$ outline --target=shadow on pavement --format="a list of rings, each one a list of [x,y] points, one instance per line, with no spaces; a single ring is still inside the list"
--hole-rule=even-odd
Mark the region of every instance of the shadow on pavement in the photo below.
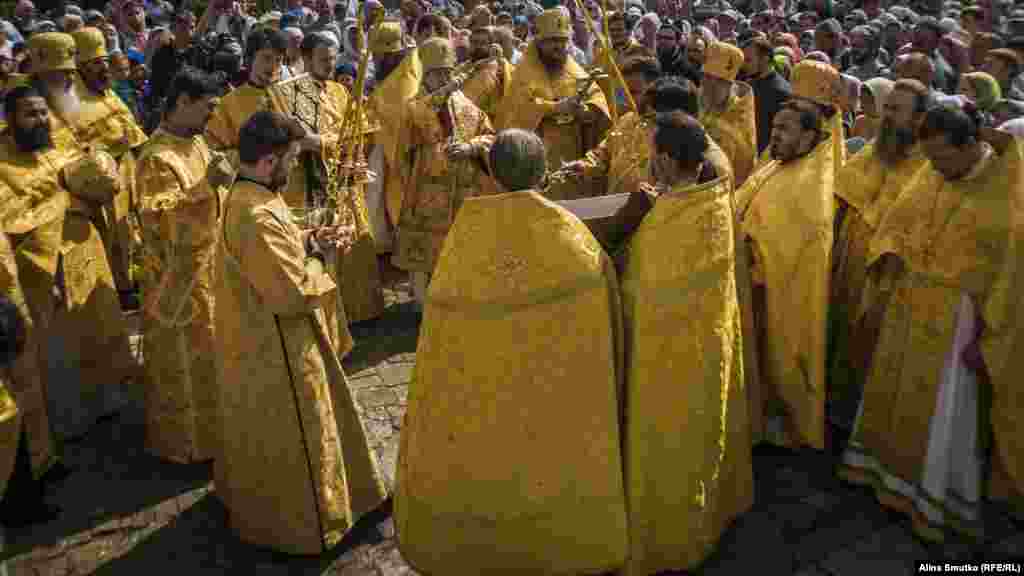
[[[173,507],[181,495],[200,489],[210,481],[211,469],[209,464],[182,465],[163,461],[145,453],[143,449],[143,426],[140,416],[129,411],[120,416],[100,423],[82,440],[66,446],[64,462],[72,469],[71,475],[58,485],[48,489],[47,502],[61,509],[58,519],[48,523],[30,526],[8,533],[7,547],[3,552],[3,557],[15,556],[33,549],[51,547],[69,536],[86,532],[117,519],[133,516],[131,528],[141,528],[144,523],[158,520],[162,507]],[[138,514],[149,509],[153,514]],[[175,510],[165,510],[168,516]]]
[[[194,576],[233,574],[260,576],[260,575],[319,576],[348,552],[358,547],[376,544],[384,540],[376,526],[377,517],[368,517],[360,521],[341,543],[329,552],[319,556],[292,556],[260,548],[241,542],[227,526],[227,511],[215,496],[209,494],[181,513],[171,524],[158,530],[124,555],[101,566],[93,574],[100,576],[135,576],[154,572],[157,567],[173,567],[173,573]]]

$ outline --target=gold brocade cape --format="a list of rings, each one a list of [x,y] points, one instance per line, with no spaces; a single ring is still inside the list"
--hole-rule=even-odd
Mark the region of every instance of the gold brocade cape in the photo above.
[[[964,293],[969,296],[984,325],[978,342],[991,384],[991,421],[993,442],[991,498],[1009,499],[1019,507],[1024,496],[1024,455],[1019,447],[1024,391],[1019,383],[1024,369],[1024,300],[1024,277],[1024,153],[1017,139],[1002,154],[992,156],[965,178],[949,182],[931,168],[895,201],[883,218],[869,248],[868,265],[889,253],[899,257],[905,268],[899,276],[888,279],[890,294],[863,399],[862,414],[854,437],[892,473],[910,482],[917,480],[927,452],[930,420],[945,357],[953,344],[958,306]]]
[[[728,178],[722,176],[713,181],[662,194],[628,243],[621,277],[626,356],[624,451],[631,551],[626,575],[645,576],[669,570],[691,569],[699,565],[712,551],[729,522],[753,506],[753,487],[750,435],[744,379],[741,320],[734,275],[734,219]]]
[[[753,91],[749,85],[741,82],[736,82],[734,90],[724,111],[719,114],[707,113],[701,115],[701,122],[707,131],[707,135],[719,144],[731,162],[735,180],[735,187],[740,187],[752,172],[757,160],[757,153],[755,115],[755,103]]]
[[[621,369],[621,314],[615,268],[585,225],[569,213],[532,190],[467,199],[455,221],[429,284],[399,456],[394,515],[399,546],[404,558],[420,573],[465,576],[496,573],[541,575],[596,574],[620,568],[627,557],[627,528],[620,455],[619,388]]]
[[[144,143],[147,137],[122,99],[109,89],[100,94],[93,93],[77,75],[75,85],[81,101],[81,105],[75,117],[66,120],[76,139],[85,148],[105,150],[118,160],[121,187],[113,201],[104,206],[102,211],[93,218],[105,246],[117,287],[125,291],[131,288],[132,280],[130,271],[132,235],[129,223],[129,217],[135,197],[134,184],[135,159],[131,151]]]
[[[756,283],[765,286],[765,307],[754,314],[762,319],[759,337],[763,370],[761,375],[763,407],[773,413],[776,406],[783,411],[786,438],[775,438],[776,443],[808,445],[818,449],[824,448],[824,417],[827,313],[829,297],[830,260],[832,241],[835,148],[831,139],[826,139],[807,155],[786,163],[771,160],[761,166],[736,193],[736,206],[741,219],[741,227],[752,254],[751,275]]]
[[[243,541],[294,554],[318,554],[337,544],[361,517],[378,507],[387,495],[370,449],[321,307],[333,297],[336,286],[318,259],[307,257],[301,236],[282,197],[255,183],[240,181],[233,186],[225,202],[218,256],[216,307],[218,414],[223,448],[214,464],[218,495],[228,507],[231,525]]]
[[[113,91],[108,89],[101,94],[97,94],[88,89],[80,79],[76,77],[76,90],[81,100],[81,105],[77,114],[69,122],[77,140],[84,146],[106,150],[116,159],[120,159],[124,154],[146,142],[147,138],[143,130],[138,126],[132,113],[120,98]]]
[[[559,125],[550,116],[558,100],[576,95],[578,81],[586,77],[588,73],[569,56],[559,77],[552,77],[541,62],[536,43],[532,42],[512,74],[508,92],[499,106],[494,122],[496,131],[512,128],[518,128],[536,132],[543,138],[547,151],[547,163],[550,170],[556,170],[563,161],[567,162],[580,158],[590,149],[597,145],[603,137],[610,121],[608,105],[603,92],[597,85],[591,85],[588,94],[582,103],[595,117],[592,123],[586,124],[575,121],[569,124]]]
[[[25,298],[38,334],[49,404],[58,408],[51,415],[51,428],[56,436],[75,436],[83,434],[99,418],[121,407],[122,380],[131,374],[132,361],[124,318],[103,243],[92,221],[102,207],[88,198],[93,190],[67,190],[62,173],[82,156],[69,129],[51,114],[54,141],[64,143],[39,152],[25,153],[18,151],[9,132],[0,137],[0,201],[4,206],[4,228],[10,237]],[[64,299],[58,304],[52,293],[60,281]],[[21,403],[22,412],[28,422],[34,407]],[[46,357],[60,355],[62,362],[47,362]]]
[[[374,241],[363,185],[357,185],[341,190],[347,194],[337,203],[342,222],[350,222],[356,227],[356,236],[353,245],[343,253],[335,254],[336,262],[331,267],[332,276],[339,285],[338,296],[340,300],[334,312],[328,312],[328,316],[338,316],[328,321],[336,322],[343,340],[350,341],[339,351],[343,358],[352,348],[348,325],[377,317],[383,312],[384,302]],[[325,197],[326,175],[323,163],[325,158],[339,157],[336,149],[340,144],[346,110],[350,102],[350,94],[344,85],[331,81],[322,82],[305,75],[297,80],[308,104],[314,104],[316,126],[306,126],[322,136],[322,151],[315,159],[316,165],[307,167],[307,159],[301,156],[295,168],[290,172],[288,185],[282,196],[290,207],[302,208],[310,205],[310,200],[315,198],[321,203]],[[317,169],[318,178],[307,178],[307,168]],[[364,133],[370,133],[368,126]]]
[[[385,167],[385,173],[377,176],[382,179],[386,208],[392,227],[397,225],[401,212],[403,194],[400,169],[398,159],[404,148],[402,137],[406,104],[419,92],[422,74],[422,67],[417,50],[412,49],[397,67],[381,82],[375,86],[368,99],[368,111],[372,123],[379,125],[380,129],[374,136],[375,145],[383,148]]]
[[[460,92],[455,91],[444,103],[453,124],[451,134],[442,123],[439,112],[426,96],[409,101],[402,139],[405,145],[399,158],[404,196],[397,228],[397,241],[393,261],[400,269],[430,273],[433,269],[445,238],[465,198],[480,195],[489,179],[482,169],[484,164],[477,158],[451,162],[445,149],[452,142],[469,143],[489,149],[493,139],[493,130],[487,116]]]
[[[499,104],[506,94],[511,81],[512,65],[502,57],[482,64],[462,86],[462,93],[491,119],[495,118]],[[472,69],[476,63],[468,62],[463,65],[462,70]]]
[[[211,151],[202,137],[183,138],[158,129],[139,153],[137,176],[138,207],[145,250],[142,279],[144,351],[145,444],[148,451],[167,460],[189,462],[214,457],[219,448],[216,418],[216,368],[212,352],[215,347],[214,330],[214,265],[220,198],[207,181],[207,169],[211,161]]]
[[[210,147],[216,150],[223,150],[230,155],[233,166],[238,167],[238,143],[240,128],[256,111],[272,109],[268,89],[245,84],[236,88],[222,98],[207,123],[205,135]]]

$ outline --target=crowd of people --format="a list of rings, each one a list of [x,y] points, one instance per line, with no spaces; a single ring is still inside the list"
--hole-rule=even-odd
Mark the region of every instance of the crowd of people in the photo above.
[[[351,324],[373,325],[384,309],[382,269],[390,265],[407,274],[422,324],[400,447],[393,511],[401,552],[411,565],[429,575],[647,573],[694,569],[709,556],[727,526],[754,505],[751,448],[764,444],[795,452],[831,450],[841,479],[873,488],[880,505],[903,513],[919,538],[938,543],[951,534],[983,537],[983,506],[1024,516],[1024,457],[1015,442],[1024,395],[1014,376],[1024,370],[1024,12],[1000,0],[911,2],[800,0],[550,2],[407,0],[390,10],[379,2],[289,1],[263,14],[232,0],[212,0],[201,14],[165,1],[120,0],[97,12],[66,2],[44,17],[29,0],[18,0],[12,21],[0,23],[0,90],[4,128],[0,138],[0,363],[0,517],[8,527],[43,521],[58,512],[45,503],[46,486],[67,478],[62,453],[141,391],[146,451],[173,462],[213,461],[214,488],[241,540],[295,554],[318,554],[338,544],[358,520],[393,507],[340,362],[354,347]],[[125,313],[142,316],[143,371],[133,369]]]

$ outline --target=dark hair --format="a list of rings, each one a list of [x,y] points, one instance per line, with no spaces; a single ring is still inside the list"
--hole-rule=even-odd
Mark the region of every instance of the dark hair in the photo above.
[[[304,131],[297,122],[279,113],[268,111],[258,111],[251,116],[242,127],[239,134],[239,159],[241,163],[254,164],[266,156],[279,152],[293,142],[303,138]]]
[[[42,92],[36,87],[32,85],[24,85],[16,87],[7,93],[4,100],[4,112],[9,125],[14,125],[17,112],[17,105],[20,100],[32,97],[43,97]]]
[[[236,53],[224,51],[218,51],[212,56],[210,66],[213,73],[217,74],[219,83],[228,83],[234,81],[237,77],[242,67],[241,55]]]
[[[924,113],[932,107],[934,98],[931,91],[919,81],[915,79],[908,78],[897,80],[893,85],[892,90],[902,90],[911,93],[915,98],[914,111],[917,113]]]
[[[941,37],[944,33],[942,27],[937,19],[932,16],[921,16],[916,23],[915,29],[923,28],[928,30]]]
[[[805,131],[810,131],[821,132],[820,126],[823,119],[822,108],[814,102],[798,98],[793,98],[784,102],[779,111],[789,110],[798,114],[801,128]]]
[[[641,74],[649,82],[657,80],[662,75],[662,69],[658,60],[651,57],[642,56],[629,59],[622,64],[621,73],[625,76],[636,74]]]
[[[287,49],[288,41],[286,35],[281,31],[270,28],[260,28],[250,33],[246,41],[246,47],[245,58],[247,62],[251,63],[256,53],[265,49],[270,49],[283,54]]]
[[[708,141],[704,128],[694,117],[679,110],[674,111],[658,113],[655,120],[654,143],[654,153],[659,154],[664,153],[678,162],[685,168],[695,168],[703,159],[708,147]]]
[[[948,106],[938,105],[929,109],[926,114],[920,130],[920,139],[925,140],[944,135],[948,143],[959,148],[973,144],[977,141],[979,129],[981,122],[977,109],[965,110],[957,106]]]
[[[10,365],[21,354],[24,344],[26,324],[26,319],[13,301],[6,296],[0,296],[0,365]]]
[[[508,191],[524,190],[537,187],[543,179],[546,172],[546,151],[542,140],[534,132],[518,129],[509,129],[501,132],[496,136],[489,153],[490,168],[495,179]]]
[[[417,34],[428,25],[433,29],[440,25],[447,28],[450,32],[452,29],[452,23],[444,16],[437,13],[427,13],[420,18],[416,24],[415,32]]]
[[[680,110],[692,116],[699,116],[700,106],[699,92],[693,82],[686,78],[675,76],[661,78],[654,83],[649,92],[653,109],[658,113],[669,112]]]
[[[323,32],[315,32],[304,37],[300,46],[300,51],[303,56],[311,56],[314,50],[320,46],[336,46],[335,40]]]
[[[184,94],[192,100],[197,100],[204,97],[220,95],[223,89],[223,84],[219,77],[190,66],[185,66],[175,76],[172,80],[167,93],[164,113],[168,114],[175,109],[179,97]]]

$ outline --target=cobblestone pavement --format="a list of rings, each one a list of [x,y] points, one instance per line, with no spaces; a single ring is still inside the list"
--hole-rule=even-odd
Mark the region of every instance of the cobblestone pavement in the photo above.
[[[66,576],[90,574],[124,576],[168,574],[198,576],[229,574],[249,576],[305,575],[318,576],[396,576],[416,574],[401,559],[390,519],[378,516],[360,524],[334,551],[320,558],[292,557],[243,545],[226,528],[226,512],[211,493],[209,465],[176,465],[157,460],[142,452],[141,416],[132,411],[103,424],[82,441],[67,448],[67,462],[75,472],[50,494],[50,501],[63,509],[57,520],[6,535],[6,549],[2,552],[9,576]],[[714,575],[884,576],[910,574],[915,561],[949,559],[986,559],[1024,556],[1024,532],[996,510],[987,511],[987,542],[973,546],[957,541],[928,548],[912,537],[904,520],[881,509],[868,492],[846,486],[834,478],[831,456],[755,450],[756,506],[727,532],[717,551],[697,574]],[[408,286],[400,283],[389,295],[389,308],[383,317],[370,326],[355,326],[356,348],[345,361],[349,382],[361,407],[377,454],[391,481],[397,454],[397,443],[414,357],[418,321],[405,296]]]

